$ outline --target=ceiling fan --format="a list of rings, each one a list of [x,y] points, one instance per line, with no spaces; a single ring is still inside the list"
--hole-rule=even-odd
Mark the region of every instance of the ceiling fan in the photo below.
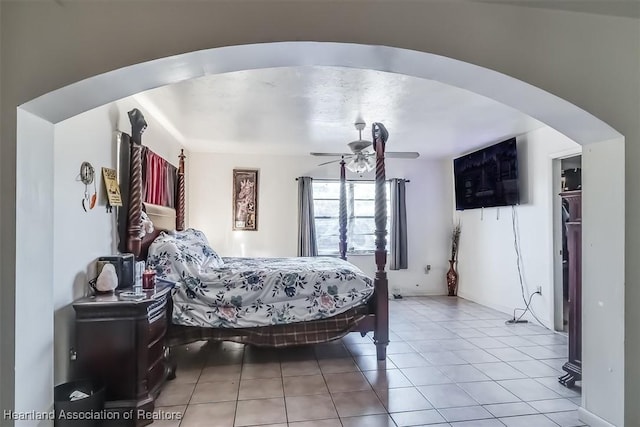
[[[351,171],[357,173],[362,173],[370,171],[375,168],[375,153],[372,148],[372,142],[367,140],[362,140],[362,131],[367,124],[363,121],[358,121],[354,124],[359,133],[359,139],[347,144],[352,153],[323,153],[315,152],[309,153],[313,156],[319,156],[342,157],[339,159],[333,160],[319,164],[318,166],[339,162],[343,159],[350,159],[346,166]],[[385,157],[391,158],[414,159],[419,157],[419,152],[385,152]]]

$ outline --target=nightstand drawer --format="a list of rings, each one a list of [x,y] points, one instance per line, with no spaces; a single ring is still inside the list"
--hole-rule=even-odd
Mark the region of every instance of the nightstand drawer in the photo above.
[[[153,322],[149,323],[148,342],[148,346],[155,342],[159,338],[164,336],[167,328],[167,321],[166,312],[164,312],[155,318]]]
[[[148,371],[147,376],[147,386],[149,391],[153,392],[156,387],[160,384],[164,377],[167,368],[165,367],[167,366],[163,358],[157,360],[155,364],[151,365]],[[164,349],[164,346],[161,347]]]
[[[163,338],[157,341],[148,347],[148,365],[150,369],[154,363],[158,361],[164,354],[165,347]]]

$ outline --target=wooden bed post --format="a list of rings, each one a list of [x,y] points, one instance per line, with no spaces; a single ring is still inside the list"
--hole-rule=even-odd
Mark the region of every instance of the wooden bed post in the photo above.
[[[142,149],[142,135],[148,126],[142,113],[136,107],[128,113],[132,129],[131,142],[130,188],[129,195],[128,230],[127,248],[129,252],[133,253],[137,260],[140,256],[141,252],[141,240],[140,233],[142,229],[141,217],[142,211],[142,159],[141,155]]]
[[[345,162],[343,157],[340,163],[340,191],[339,214],[339,244],[340,258],[346,261],[347,243],[347,216],[346,193],[346,179]]]
[[[176,230],[181,231],[185,229],[185,167],[184,160],[186,156],[184,154],[184,149],[181,149],[181,152],[179,156],[178,181],[178,190],[176,211]]]
[[[389,340],[388,278],[385,269],[387,260],[386,239],[387,232],[386,227],[387,218],[386,205],[385,147],[388,136],[386,128],[380,123],[372,123],[372,131],[376,155],[375,196],[375,221],[376,229],[375,234],[376,238],[375,242],[376,246],[375,257],[377,269],[374,281],[376,299],[375,303],[376,307],[374,341],[376,345],[377,360],[386,360],[386,350]]]
[[[141,251],[141,242],[140,233],[142,229],[141,221],[142,207],[142,162],[141,155],[142,147],[139,141],[132,138],[131,147],[130,181],[129,198],[128,223],[127,233],[128,235],[127,242],[127,250],[135,255],[136,259],[139,258]]]

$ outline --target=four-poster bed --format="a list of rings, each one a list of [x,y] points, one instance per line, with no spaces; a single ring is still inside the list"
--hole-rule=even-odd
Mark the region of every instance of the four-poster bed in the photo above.
[[[375,207],[376,241],[375,260],[377,269],[373,283],[373,289],[367,295],[367,301],[333,316],[312,320],[266,326],[234,328],[193,326],[170,324],[167,334],[167,345],[172,346],[203,340],[232,341],[262,346],[281,347],[324,342],[340,338],[349,332],[359,332],[363,335],[372,331],[378,360],[385,360],[388,341],[388,284],[385,269],[387,255],[386,246],[386,221],[385,146],[388,134],[382,123],[374,123],[372,127],[376,158],[376,186]],[[182,151],[179,157],[176,187],[175,227],[158,225],[157,216],[166,216],[167,210],[143,203],[142,190],[143,186],[141,149],[141,135],[146,126],[136,126],[132,117],[131,155],[128,204],[127,209],[126,248],[140,260],[146,260],[149,248],[162,231],[185,231],[185,157]],[[341,260],[346,260],[347,241],[346,187],[345,162],[341,161],[340,235],[339,246]],[[141,237],[143,204],[156,227],[153,233]]]

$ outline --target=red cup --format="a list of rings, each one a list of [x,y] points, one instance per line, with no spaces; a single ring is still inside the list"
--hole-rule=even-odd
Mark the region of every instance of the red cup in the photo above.
[[[156,284],[156,276],[155,271],[151,270],[147,270],[143,272],[142,283],[143,290],[144,289],[154,289]]]

